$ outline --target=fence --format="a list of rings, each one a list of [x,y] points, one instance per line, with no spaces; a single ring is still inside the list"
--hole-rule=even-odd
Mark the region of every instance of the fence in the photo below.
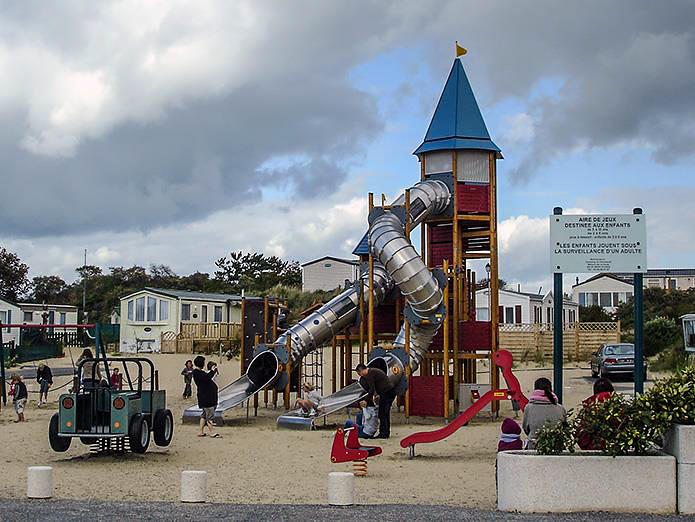
[[[160,349],[162,353],[193,353],[200,352],[208,354],[218,352],[221,344],[223,351],[239,345],[241,337],[241,325],[234,323],[191,323],[189,324],[181,324],[181,331],[178,335],[172,331],[162,332],[161,337]]]
[[[499,324],[499,348],[509,350],[513,355],[515,360],[522,362],[535,361],[541,363],[551,359],[553,354],[553,324],[533,324],[523,323],[521,324]],[[590,354],[597,350],[603,343],[620,342],[620,321],[616,322],[604,322],[566,323],[563,328],[563,352],[565,361],[574,361],[585,362],[589,360]]]

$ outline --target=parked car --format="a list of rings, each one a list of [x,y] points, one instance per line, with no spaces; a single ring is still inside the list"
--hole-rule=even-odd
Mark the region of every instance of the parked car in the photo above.
[[[634,374],[634,361],[635,353],[634,344],[628,343],[617,343],[615,344],[605,344],[596,352],[591,355],[590,362],[592,377],[607,377],[614,374]],[[644,364],[644,379],[647,380],[647,363],[645,359]]]

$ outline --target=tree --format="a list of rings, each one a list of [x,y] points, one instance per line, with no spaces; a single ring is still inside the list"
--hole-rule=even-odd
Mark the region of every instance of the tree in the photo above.
[[[478,281],[476,285],[478,289],[487,289],[489,280],[488,277],[486,277]],[[499,288],[500,290],[504,290],[508,288],[508,284],[504,279],[500,278],[498,278],[498,282]]]
[[[695,312],[695,288],[684,290],[668,290],[660,288],[644,288],[644,317],[645,323],[657,317],[664,317],[672,319],[679,323],[682,315]],[[629,329],[633,328],[634,320],[634,297],[627,302],[620,305],[616,311],[616,319],[620,320],[623,327]]]
[[[221,258],[215,263],[218,269],[215,273],[216,278],[230,286],[233,291],[239,293],[242,289],[258,293],[266,291],[273,286],[280,285],[291,287],[301,287],[301,265],[296,261],[285,261],[276,256],[268,256],[258,253],[244,253],[240,251],[230,253],[228,257]]]
[[[644,345],[645,355],[652,356],[657,354],[681,339],[682,331],[680,326],[674,319],[663,317],[656,317],[646,322],[644,326]]]
[[[27,275],[29,270],[29,266],[22,262],[18,256],[2,247],[0,247],[0,297],[12,301],[16,301],[29,290],[30,283]]]
[[[155,287],[168,288],[176,286],[179,281],[179,278],[175,272],[167,265],[160,264],[158,265],[150,265],[148,272],[149,272],[150,285]]]
[[[32,289],[31,300],[37,303],[64,304],[68,298],[68,292],[69,288],[66,282],[58,276],[53,275],[49,276],[37,276],[32,279]]]
[[[579,311],[579,317],[580,321],[585,322],[608,322],[612,321],[611,316],[601,307],[597,305],[593,305],[588,307],[580,306]]]

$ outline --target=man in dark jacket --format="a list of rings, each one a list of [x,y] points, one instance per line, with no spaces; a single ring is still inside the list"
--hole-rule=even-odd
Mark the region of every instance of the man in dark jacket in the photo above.
[[[378,398],[379,433],[376,438],[390,438],[390,413],[392,404],[396,396],[394,388],[389,381],[387,376],[381,369],[375,368],[368,368],[363,364],[359,364],[356,368],[356,372],[360,377],[360,383],[368,393],[367,400]]]
[[[202,411],[200,421],[200,431],[198,435],[200,437],[207,436],[203,429],[207,426],[211,437],[216,438],[221,436],[217,433],[213,433],[213,420],[218,400],[218,388],[213,379],[216,370],[205,371],[205,357],[201,356],[197,356],[194,360],[194,369],[192,375],[197,388],[197,395],[198,405]]]

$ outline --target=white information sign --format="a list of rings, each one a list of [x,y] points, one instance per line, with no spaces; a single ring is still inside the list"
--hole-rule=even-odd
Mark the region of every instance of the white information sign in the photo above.
[[[550,215],[550,235],[551,269],[552,273],[646,272],[647,266],[646,241],[646,218],[644,214],[630,214],[626,215]]]

